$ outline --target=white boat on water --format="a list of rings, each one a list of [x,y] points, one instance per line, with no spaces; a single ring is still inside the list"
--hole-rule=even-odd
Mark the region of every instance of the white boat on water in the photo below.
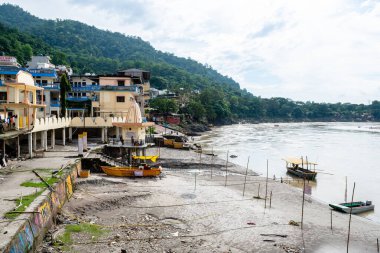
[[[356,214],[369,211],[374,210],[374,206],[371,201],[361,202],[363,201],[360,201],[356,202],[352,202],[336,204],[329,204],[329,206],[335,210],[342,211],[340,212],[350,213],[352,208],[352,214]]]

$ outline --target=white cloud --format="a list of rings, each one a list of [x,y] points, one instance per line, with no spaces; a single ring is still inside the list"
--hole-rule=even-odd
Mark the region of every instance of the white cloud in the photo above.
[[[174,53],[180,56],[189,57],[211,65],[220,72],[239,81],[242,88],[246,88],[253,93],[264,97],[281,96],[299,100],[307,100],[331,102],[359,102],[363,103],[380,98],[380,1],[343,0],[297,1],[277,0],[256,1],[242,0],[229,1],[225,0],[167,0],[74,0],[50,1],[44,0],[36,1],[15,0],[11,2],[17,4],[35,15],[44,18],[68,18],[78,20],[101,28],[139,36],[148,41],[158,49]]]

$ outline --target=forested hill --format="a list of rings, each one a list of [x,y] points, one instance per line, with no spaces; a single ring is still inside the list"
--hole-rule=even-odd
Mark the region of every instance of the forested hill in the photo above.
[[[101,30],[76,21],[68,20],[44,20],[31,15],[19,7],[4,3],[0,8],[0,53],[15,56],[21,64],[25,64],[33,55],[50,55],[54,64],[70,65],[76,74],[91,73],[113,73],[120,69],[133,68],[142,68],[151,72],[151,86],[161,89],[168,88],[178,92],[181,104],[169,99],[155,99],[151,101],[150,106],[163,113],[177,112],[186,115],[185,119],[192,122],[222,124],[246,120],[251,120],[256,122],[291,121],[357,121],[380,120],[380,101],[373,101],[371,105],[343,103],[327,104],[329,103],[299,102],[284,98],[262,98],[255,96],[244,89],[240,89],[239,84],[230,78],[222,75],[216,71],[193,60],[179,57],[156,50],[148,43],[137,37],[133,37]]]
[[[49,20],[41,19],[30,14],[19,7],[9,4],[0,5],[0,23],[10,27],[17,28],[20,32],[25,32],[35,37],[40,39],[52,47],[59,50],[65,54],[57,55],[54,59],[54,64],[70,64],[76,73],[84,73],[88,72],[100,74],[105,73],[112,73],[119,69],[130,68],[143,68],[151,71],[153,79],[152,84],[159,88],[163,88],[175,86],[178,88],[200,89],[212,85],[221,85],[227,88],[239,89],[239,84],[230,78],[222,75],[212,68],[203,65],[193,60],[174,56],[173,54],[166,53],[156,50],[147,42],[138,37],[126,36],[120,33],[116,33],[99,29],[76,21],[68,20]],[[36,52],[41,50],[35,47]]]

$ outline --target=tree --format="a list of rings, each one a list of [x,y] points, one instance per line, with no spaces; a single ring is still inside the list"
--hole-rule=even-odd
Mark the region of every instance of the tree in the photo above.
[[[176,101],[172,99],[162,98],[155,98],[150,101],[150,106],[153,108],[158,109],[156,110],[160,113],[164,113],[162,114],[167,115],[170,113],[176,113],[178,110],[178,106]]]
[[[67,92],[71,91],[71,86],[65,73],[61,76],[60,87],[60,95],[61,113],[61,117],[65,117],[66,115],[67,102],[66,99]]]

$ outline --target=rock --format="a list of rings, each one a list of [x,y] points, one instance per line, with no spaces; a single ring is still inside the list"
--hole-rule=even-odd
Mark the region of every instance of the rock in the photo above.
[[[127,250],[123,249],[121,249],[121,253],[127,253]]]

